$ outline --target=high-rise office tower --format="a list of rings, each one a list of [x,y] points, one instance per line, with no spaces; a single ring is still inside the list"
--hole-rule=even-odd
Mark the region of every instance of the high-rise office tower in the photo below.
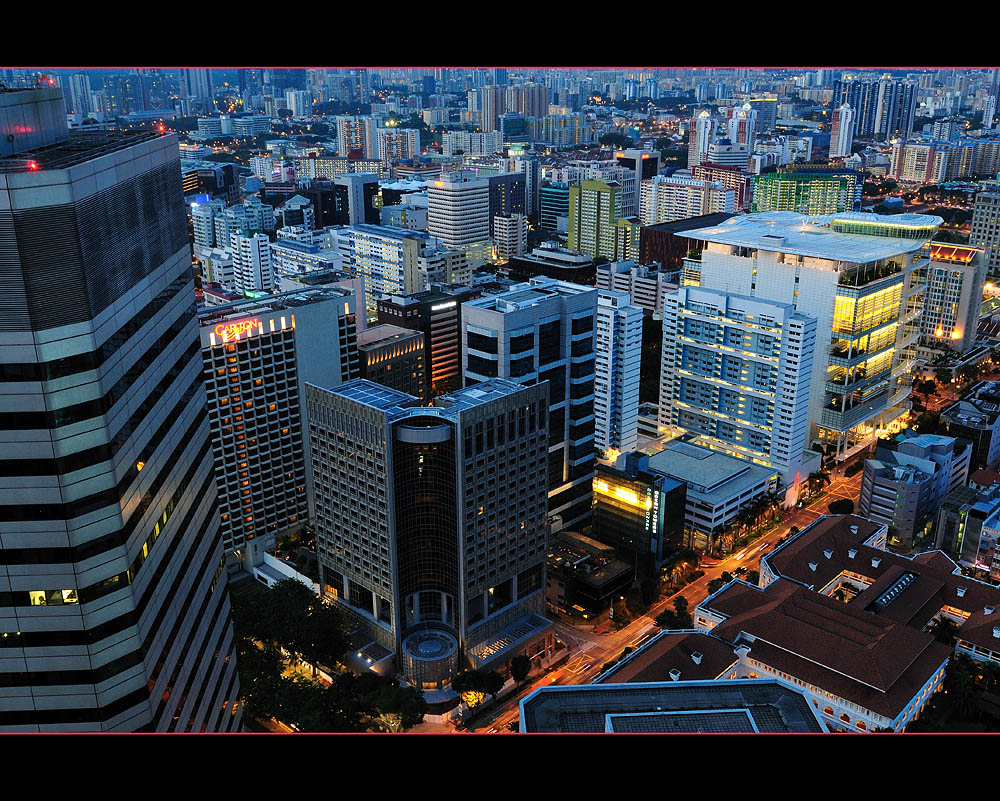
[[[993,130],[997,109],[997,97],[991,95],[986,98],[983,109],[983,114],[981,126],[984,129]]]
[[[181,95],[185,98],[192,97],[202,102],[202,108],[208,110],[212,104],[214,90],[210,69],[181,69]]]
[[[284,95],[284,107],[291,111],[293,117],[298,118],[311,115],[311,98],[310,93],[303,90],[286,89]]]
[[[462,304],[462,360],[466,387],[499,376],[522,384],[548,384],[550,413],[548,454],[549,513],[561,516],[566,527],[585,521],[590,512],[594,461],[594,326],[597,303],[597,289],[549,278],[536,278],[495,295],[488,295]]]
[[[816,319],[796,311],[793,305],[693,287],[680,288],[666,296],[663,312],[663,342],[659,413],[659,425],[692,433],[696,443],[783,472],[783,483],[790,488],[811,461],[818,470],[819,458],[813,453],[805,455],[810,439],[808,412],[816,336]]]
[[[524,173],[518,172],[510,172],[488,176],[490,195],[489,211],[491,223],[491,237],[495,239],[494,220],[499,217],[508,217],[512,215],[524,215],[526,211],[526,190]]]
[[[595,428],[595,448],[606,454],[612,451],[626,453],[635,450],[637,445],[640,371],[643,309],[630,304],[629,293],[599,290],[597,301],[594,400]]]
[[[988,274],[992,276],[1000,275],[1000,186],[996,191],[981,191],[975,197],[974,208],[970,234],[969,244],[985,251],[984,257]]]
[[[756,138],[757,131],[756,127],[758,112],[747,102],[731,116],[727,124],[729,140],[734,144],[747,146],[748,152],[752,152]]]
[[[829,153],[831,158],[851,156],[855,122],[855,115],[853,110],[849,105],[845,104],[833,111],[831,137]]]
[[[546,389],[495,379],[439,397],[428,407],[410,395],[359,379],[332,390],[308,385],[306,391],[317,500],[316,533],[323,595],[341,608],[371,639],[356,646],[362,657],[383,666],[391,659],[409,683],[423,690],[443,688],[467,663],[476,669],[502,666],[518,653],[533,657],[552,647],[552,624],[544,616],[546,537],[545,457],[548,419]]]
[[[514,168],[525,175],[525,214],[530,217],[539,214],[540,197],[541,165],[536,156],[519,156],[514,158]]]
[[[528,232],[527,217],[523,214],[507,214],[493,217],[493,239],[495,246],[495,257],[498,262],[505,262],[525,252]]]
[[[879,97],[879,84],[871,81],[837,80],[834,84],[834,92],[831,105],[837,108],[848,104],[855,113],[855,137],[870,137],[876,133],[877,110]]]
[[[92,113],[94,109],[91,93],[90,77],[82,71],[69,76],[68,85],[69,105],[74,113],[85,115]]]
[[[222,556],[187,231],[176,137],[138,131],[68,132],[60,89],[0,92],[0,239],[8,244],[0,256],[0,344],[4,390],[0,404],[0,553],[5,569],[0,601],[0,731],[232,731],[240,728],[239,691],[227,583],[220,575]]]
[[[311,517],[313,497],[302,392],[307,381],[333,387],[359,376],[354,292],[347,289],[326,286],[212,307],[200,313],[201,350],[208,401],[223,547],[232,568],[257,566],[278,537],[299,530]]]
[[[444,172],[438,181],[428,182],[428,231],[430,235],[441,239],[447,248],[459,248],[467,253],[470,266],[473,270],[492,256],[490,207],[491,203],[490,181],[485,178],[471,178],[456,171]]]
[[[821,448],[840,462],[869,445],[880,430],[898,427],[906,411],[924,293],[924,271],[930,262],[926,242],[934,235],[942,218],[924,215],[887,216],[847,212],[813,220],[794,213],[782,212],[734,217],[719,225],[683,232],[688,239],[706,244],[698,259],[684,259],[702,288],[792,305],[798,312],[817,319],[809,409],[810,447]]]
[[[415,293],[386,295],[377,301],[378,325],[390,324],[422,332],[424,337],[426,389],[422,396],[430,398],[458,389],[462,384],[461,333],[460,329],[461,303],[480,296],[480,290],[467,286],[432,283],[429,288]]]

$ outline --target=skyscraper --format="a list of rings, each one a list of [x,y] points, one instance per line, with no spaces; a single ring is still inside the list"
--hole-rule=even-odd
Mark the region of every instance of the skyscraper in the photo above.
[[[924,271],[930,261],[926,246],[942,219],[926,215],[875,215],[850,211],[812,220],[790,212],[736,216],[719,225],[684,232],[686,238],[706,243],[699,260],[685,259],[685,266],[695,270],[702,288],[792,305],[798,312],[817,319],[809,408],[811,446],[821,447],[840,462],[869,445],[879,432],[899,425],[898,419],[906,413],[921,310],[924,300]]]
[[[594,180],[584,180],[577,186],[571,186],[569,190],[569,219],[568,248],[596,257],[603,256],[613,261],[620,255],[616,253],[615,232],[621,209],[621,188],[617,181],[606,182]]]
[[[2,378],[5,386],[0,406],[0,470],[0,555],[5,565],[4,591],[0,593],[1,684],[0,729],[10,731],[233,731],[242,726],[227,583],[219,574],[223,564],[190,259],[176,138],[147,132],[105,131],[78,137],[66,132],[64,104],[59,89],[0,93],[0,142],[14,144],[0,159],[5,181],[0,197],[0,239],[8,243],[0,259]],[[32,129],[29,136],[16,137],[14,124]]]
[[[805,455],[809,442],[808,412],[816,336],[816,319],[796,311],[792,305],[694,287],[683,287],[667,295],[663,311],[663,342],[659,413],[659,426],[686,430],[698,444],[783,472],[785,486],[794,487],[796,474],[804,472],[805,463],[818,470],[819,458],[813,453]]]
[[[470,265],[473,269],[492,255],[490,210],[491,204],[490,180],[483,178],[470,178],[456,170],[441,174],[441,179],[428,183],[428,231],[430,235],[441,239],[448,248],[458,248],[467,252]]]
[[[594,402],[595,426],[595,447],[605,453],[613,450],[622,453],[634,451],[637,445],[640,372],[643,309],[630,304],[630,294],[600,289],[597,300]]]
[[[534,278],[530,282],[514,285],[508,291],[465,302],[462,307],[462,361],[466,387],[496,377],[528,385],[548,383],[550,411],[548,453],[549,514],[561,515],[567,527],[585,520],[590,512],[594,463],[594,331],[597,291],[593,288],[547,278]]]
[[[505,665],[517,653],[534,657],[552,647],[552,623],[544,617],[544,572],[547,530],[545,492],[548,405],[545,386],[526,386],[495,379],[439,397],[427,408],[412,396],[359,378],[333,390],[307,385],[306,392],[317,499],[316,529],[323,595],[338,605],[368,637],[356,639],[357,652],[381,673],[391,658],[409,683],[423,690],[442,689],[466,663],[476,668]]]
[[[352,291],[338,286],[308,289],[212,307],[200,313],[200,336],[219,501],[219,516],[223,546],[231,567],[245,565],[248,572],[262,561],[265,550],[281,535],[297,532],[311,517],[313,497],[303,394],[306,381],[335,386],[359,376],[357,339],[356,300]]]

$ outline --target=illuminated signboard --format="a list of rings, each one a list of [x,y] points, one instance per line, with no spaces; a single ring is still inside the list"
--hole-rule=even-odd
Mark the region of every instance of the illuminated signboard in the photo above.
[[[232,340],[239,339],[241,335],[249,336],[250,332],[259,327],[260,324],[257,318],[248,319],[226,323],[221,323],[215,327],[215,335],[221,338],[222,342],[228,342]]]
[[[448,302],[432,306],[431,309],[433,311],[437,311],[446,309],[454,307],[457,305],[457,301]]]

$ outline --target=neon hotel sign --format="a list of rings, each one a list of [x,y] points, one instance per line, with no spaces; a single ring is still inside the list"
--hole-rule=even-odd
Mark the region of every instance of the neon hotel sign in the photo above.
[[[233,340],[237,340],[242,336],[249,336],[252,331],[258,328],[260,324],[258,318],[250,318],[246,319],[217,325],[214,330],[215,334],[225,343]]]

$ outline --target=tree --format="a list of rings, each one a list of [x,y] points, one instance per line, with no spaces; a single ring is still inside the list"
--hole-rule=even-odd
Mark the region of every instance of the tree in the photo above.
[[[811,493],[823,485],[828,485],[832,482],[829,473],[821,470],[810,474],[807,480],[807,484]]]
[[[531,662],[528,656],[521,654],[512,659],[510,665],[511,675],[516,684],[520,684],[525,681],[530,673],[531,667]]]
[[[759,572],[755,570],[748,571],[746,579],[749,584],[758,585],[760,580]]]
[[[693,623],[691,615],[689,611],[689,601],[683,596],[676,596],[673,603],[675,614],[675,628],[684,629],[692,628]]]
[[[397,732],[406,730],[422,722],[428,706],[421,692],[415,687],[401,687],[394,682],[382,686],[365,700],[373,706],[376,713],[373,720],[376,727],[384,731]]]
[[[854,504],[852,500],[848,499],[838,499],[830,503],[828,507],[830,514],[836,515],[847,514],[852,514],[854,510]]]
[[[708,589],[709,595],[713,594],[723,587],[728,582],[724,582],[721,578],[717,578],[710,581],[708,585]]]
[[[928,628],[928,632],[934,636],[935,640],[944,644],[954,647],[960,629],[959,625],[954,622],[947,617],[941,616]]]
[[[503,687],[506,681],[502,675],[495,671],[489,671],[484,674],[484,690],[495,700],[497,695]]]
[[[310,132],[318,136],[324,135],[330,133],[330,127],[326,123],[320,122],[312,122],[309,127]]]
[[[599,143],[603,145],[608,145],[613,147],[628,148],[633,147],[635,142],[628,137],[617,133],[609,132],[599,136]]]

